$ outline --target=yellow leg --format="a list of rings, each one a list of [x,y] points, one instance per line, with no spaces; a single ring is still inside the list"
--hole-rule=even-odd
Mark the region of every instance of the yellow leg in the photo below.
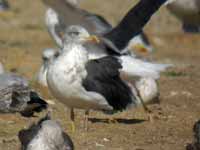
[[[86,110],[85,112],[84,121],[84,125],[85,131],[88,131],[88,122],[89,114],[89,110]]]
[[[148,119],[150,122],[153,122],[153,116],[152,112],[146,105],[141,97],[140,92],[137,90],[136,91],[138,96],[136,98],[140,101],[145,112],[147,113]],[[134,88],[136,89],[138,88]]]
[[[72,107],[70,110],[70,117],[71,123],[71,127],[73,134],[75,131],[75,118],[74,109]]]

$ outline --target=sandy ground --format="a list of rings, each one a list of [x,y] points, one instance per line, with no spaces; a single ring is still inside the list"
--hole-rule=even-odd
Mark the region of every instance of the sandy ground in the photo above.
[[[151,20],[145,28],[145,30],[154,46],[156,51],[148,57],[158,62],[173,63],[176,67],[162,74],[160,81],[160,97],[161,103],[150,106],[154,116],[154,122],[149,122],[142,108],[140,108],[113,115],[118,119],[118,123],[108,123],[108,118],[111,117],[95,111],[91,112],[89,126],[89,131],[85,132],[83,128],[83,111],[76,110],[76,132],[72,133],[70,129],[70,124],[67,109],[60,103],[53,98],[43,89],[35,87],[43,96],[54,101],[56,105],[52,105],[53,111],[53,118],[59,121],[64,129],[72,137],[76,150],[169,150],[173,149],[180,150],[184,150],[186,145],[192,141],[192,126],[200,117],[200,91],[199,93],[200,85],[200,65],[200,35],[183,34],[180,29],[180,22],[177,20],[163,8],[151,19]],[[55,47],[55,45],[49,36],[44,24],[44,16],[45,8],[40,0],[23,0],[11,1],[11,11],[4,13],[0,13],[0,60],[4,65],[7,71],[15,69],[18,73],[27,77],[34,83],[35,76],[40,67],[42,49],[50,47]],[[0,114],[0,150],[15,150],[20,149],[20,145],[17,136],[20,129],[25,128],[46,114],[43,112],[31,118],[24,118],[17,114]],[[128,8],[135,4],[135,1],[125,0],[122,5],[120,0],[86,0],[80,5],[94,12],[99,13],[106,17],[114,25],[119,22],[122,16],[126,13]],[[101,1],[106,1],[106,4],[100,5]]]

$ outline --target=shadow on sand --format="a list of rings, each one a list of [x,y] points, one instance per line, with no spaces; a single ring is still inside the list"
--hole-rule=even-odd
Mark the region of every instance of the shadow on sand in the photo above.
[[[107,118],[101,119],[103,118],[89,118],[88,120],[92,122],[93,123],[107,123],[114,122],[124,124],[136,124],[141,123],[145,121],[146,121],[148,120],[140,119],[126,119],[122,118],[124,119],[120,118],[114,118],[114,121]]]

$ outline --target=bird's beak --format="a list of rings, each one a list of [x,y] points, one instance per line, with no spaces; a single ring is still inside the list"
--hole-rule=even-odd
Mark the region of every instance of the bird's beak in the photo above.
[[[85,41],[88,42],[100,43],[100,41],[99,37],[98,37],[95,35],[90,35],[89,37],[85,38]]]
[[[150,51],[142,44],[137,44],[133,46],[132,45],[131,50],[132,50],[136,52],[143,53],[147,53]]]

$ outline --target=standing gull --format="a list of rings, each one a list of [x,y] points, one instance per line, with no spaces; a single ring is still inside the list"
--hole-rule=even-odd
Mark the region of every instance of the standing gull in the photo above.
[[[109,51],[114,51],[114,53],[119,53],[119,54],[123,53],[126,48],[130,40],[137,35],[141,33],[144,26],[148,21],[150,18],[159,8],[166,0],[141,0],[136,6],[132,8],[117,26],[109,30],[105,29],[106,33],[100,30],[103,26],[99,26],[97,22],[100,22],[96,20],[101,20],[96,16],[80,9],[78,9],[69,3],[68,3],[64,0],[43,0],[49,7],[54,9],[57,13],[56,14],[58,18],[58,21],[60,18],[63,23],[60,23],[60,25],[63,25],[63,24],[68,27],[71,25],[78,25],[82,26],[88,30],[90,34],[94,34],[102,37],[100,46]],[[55,28],[54,33],[57,32]],[[55,26],[58,27],[59,23]],[[57,14],[59,14],[59,18],[58,16]]]
[[[167,66],[160,64],[155,64],[147,62],[142,61],[134,58],[127,55],[117,56],[108,56],[97,59],[89,59],[89,53],[84,45],[90,40],[94,38],[83,28],[79,26],[71,26],[65,31],[64,38],[64,46],[62,51],[59,56],[55,59],[49,67],[47,73],[47,80],[48,86],[54,97],[59,100],[71,109],[71,117],[72,123],[74,120],[74,115],[73,108],[85,109],[87,113],[91,109],[95,110],[110,111],[122,111],[132,106],[136,106],[141,104],[141,95],[145,96],[144,102],[147,103],[154,100],[150,95],[148,100],[148,93],[142,94],[141,93],[140,89],[144,89],[140,86],[135,86],[134,82],[131,82],[131,80],[138,76],[150,77],[155,79],[159,77],[159,72],[162,70],[154,70],[154,73],[151,71],[156,68],[160,68],[164,69]]]
[[[179,19],[182,21],[183,25],[183,27],[184,31],[189,32],[200,32],[200,1],[198,0],[169,0],[166,4],[168,9]]]
[[[30,129],[24,129],[19,132],[18,136],[21,143],[21,149],[24,150],[73,150],[74,148],[73,143],[69,136],[63,131],[61,127],[56,121],[52,120],[51,120],[49,116],[45,116],[47,117],[41,119],[37,124],[33,124],[33,125],[28,128]]]

